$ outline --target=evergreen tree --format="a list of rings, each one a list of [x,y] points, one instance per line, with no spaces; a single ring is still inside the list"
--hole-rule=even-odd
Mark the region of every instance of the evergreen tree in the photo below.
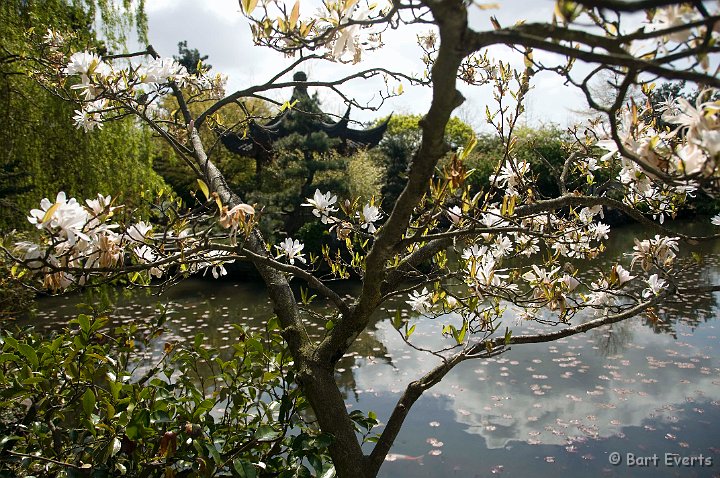
[[[178,50],[179,54],[178,56],[174,55],[173,58],[179,63],[185,67],[190,74],[194,74],[198,72],[198,67],[201,63],[205,70],[210,70],[213,66],[204,62],[209,58],[208,55],[201,55],[197,49],[192,49],[188,48],[186,40],[178,43]]]
[[[340,144],[340,140],[331,138],[317,127],[318,122],[333,122],[332,118],[322,112],[317,94],[310,96],[305,86],[297,86],[291,99],[292,109],[283,119],[282,127],[292,133],[276,142],[274,146],[274,157],[271,163],[262,173],[262,187],[255,195],[255,200],[265,205],[263,226],[267,233],[276,235],[279,228],[290,236],[295,235],[307,220],[310,211],[301,205],[308,197],[312,197],[317,188],[324,192],[330,190],[335,194],[342,195],[349,193],[345,179],[348,161],[333,150]],[[296,73],[294,80],[303,82],[306,78],[304,73]]]

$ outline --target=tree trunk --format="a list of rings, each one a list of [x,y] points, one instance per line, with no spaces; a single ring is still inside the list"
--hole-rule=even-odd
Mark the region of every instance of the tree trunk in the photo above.
[[[347,412],[344,399],[335,381],[333,367],[324,367],[314,364],[310,364],[299,372],[299,380],[303,390],[314,411],[321,430],[332,435],[334,439],[329,450],[338,478],[373,478],[376,474],[370,474],[369,466],[358,441],[354,425]]]

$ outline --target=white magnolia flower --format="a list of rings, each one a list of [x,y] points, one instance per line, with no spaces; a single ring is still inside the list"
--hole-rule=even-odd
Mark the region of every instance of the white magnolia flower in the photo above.
[[[178,82],[182,85],[188,77],[188,73],[185,67],[172,58],[153,59],[138,69],[138,73],[141,78],[143,83],[164,83],[169,80]]]
[[[112,198],[110,195],[104,196],[101,194],[99,192],[96,199],[86,199],[86,203],[92,215],[96,217],[106,214],[110,215],[115,209],[119,208],[111,206],[112,202]]]
[[[603,209],[601,205],[597,205],[595,206],[582,208],[579,214],[579,218],[583,223],[588,224],[593,221],[594,217],[599,214],[601,218],[604,218],[604,213]]]
[[[705,150],[692,143],[688,143],[681,146],[676,152],[676,154],[680,161],[676,166],[681,173],[690,175],[700,172],[704,169],[708,159],[705,153]]]
[[[545,269],[533,264],[532,267],[533,271],[529,271],[522,275],[523,279],[532,284],[544,284],[549,285],[555,282],[555,276],[559,271],[561,267],[557,267],[549,271]]]
[[[653,23],[659,31],[675,27],[680,27],[695,19],[695,15],[691,15],[693,10],[684,5],[673,5],[658,9],[653,18]],[[688,40],[692,34],[692,30],[688,28],[673,33],[667,36],[668,40],[676,42],[684,42]]]
[[[87,211],[73,198],[68,200],[65,193],[61,191],[57,194],[55,202],[51,203],[46,197],[41,202],[41,209],[32,209],[28,218],[29,222],[38,228],[56,232],[58,236],[67,240],[69,246],[73,246],[78,238],[90,241],[84,230],[89,218]]]
[[[502,235],[498,235],[495,240],[491,246],[492,254],[495,258],[503,257],[509,254],[513,251],[513,244],[509,237]]]
[[[422,292],[419,292],[416,290],[411,293],[406,303],[411,306],[412,310],[423,314],[427,312],[432,309],[432,305],[431,300],[432,294],[426,289],[428,288],[423,288]]]
[[[560,280],[561,283],[565,284],[566,288],[567,286],[568,291],[573,291],[579,285],[579,281],[574,277],[568,274],[564,274],[564,275]]]
[[[497,186],[507,188],[509,194],[515,194],[515,188],[522,183],[524,175],[528,173],[530,169],[530,166],[528,162],[524,161],[507,160],[499,172],[490,177],[490,182],[496,184]]]
[[[482,257],[487,254],[488,248],[483,245],[474,244],[468,248],[462,251],[462,259],[466,260],[474,259],[478,259]]]
[[[157,254],[147,245],[143,244],[134,248],[133,251],[135,254],[139,263],[144,264],[150,264],[156,261],[158,258]],[[154,266],[149,269],[149,273],[153,276],[158,278],[162,276],[162,271],[158,266]]]
[[[98,111],[92,111],[84,107],[78,110],[75,110],[75,115],[73,116],[73,120],[77,129],[82,129],[86,132],[89,132],[96,128],[101,130],[103,126],[102,119],[102,114]]]
[[[87,77],[93,74],[96,74],[100,76],[107,76],[111,74],[112,70],[109,65],[102,60],[99,56],[93,53],[85,51],[74,53],[70,58],[69,62],[63,71],[67,75],[79,74]],[[82,81],[86,81],[84,77]]]
[[[665,280],[659,278],[657,274],[652,274],[647,280],[648,286],[650,286],[643,291],[643,297],[647,299],[653,296],[656,296],[662,291],[666,284]]]
[[[332,195],[329,191],[325,194],[321,193],[319,189],[316,189],[313,199],[307,197],[307,202],[301,205],[306,206],[313,207],[313,213],[316,217],[320,217],[323,224],[335,222],[333,218],[330,217],[330,214],[337,211],[337,208],[331,206],[337,202],[337,196]]]
[[[616,302],[616,297],[607,290],[609,286],[606,280],[602,279],[597,283],[591,283],[592,292],[588,296],[586,299],[588,305],[595,307],[600,307],[605,308],[614,305]]]
[[[43,38],[44,42],[54,48],[61,46],[65,40],[63,36],[59,32],[52,29],[48,28]]]
[[[641,241],[635,238],[635,245],[633,248],[631,267],[639,262],[643,270],[648,271],[655,261],[664,266],[669,266],[675,258],[678,250],[678,237],[663,237],[656,235],[653,239]]]
[[[629,271],[623,268],[623,266],[618,264],[613,269],[614,274],[617,278],[618,285],[621,285],[635,278],[635,276],[632,276]]]
[[[290,264],[294,264],[296,259],[303,263],[307,262],[301,253],[304,248],[304,244],[300,243],[298,240],[294,240],[290,238],[286,238],[281,244],[274,246],[279,250],[278,253],[279,253],[278,257],[287,256]]]
[[[602,223],[595,223],[590,225],[589,231],[597,241],[605,239],[606,241],[609,237],[608,235],[610,231],[610,226],[606,224]]]
[[[462,210],[459,206],[453,206],[446,211],[447,216],[454,225],[458,225],[458,224],[462,218],[463,215]]]
[[[134,242],[144,242],[149,236],[149,234],[152,229],[152,225],[148,224],[143,221],[137,223],[128,227],[126,233],[130,240]]]
[[[366,229],[370,233],[376,233],[376,228],[373,223],[381,218],[381,214],[378,207],[372,205],[368,203],[363,208],[362,212],[358,215],[361,222],[361,228]]]
[[[713,225],[720,226],[720,213],[711,218],[711,222]]]

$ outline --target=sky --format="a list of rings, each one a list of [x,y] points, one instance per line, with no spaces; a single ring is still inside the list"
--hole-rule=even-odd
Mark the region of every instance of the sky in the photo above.
[[[177,43],[186,39],[189,47],[198,49],[202,55],[207,55],[214,71],[228,75],[227,93],[269,80],[280,69],[289,65],[293,60],[267,48],[253,45],[248,21],[242,15],[237,0],[149,0],[146,5],[149,21],[149,40],[162,57],[177,54]],[[384,46],[378,50],[364,53],[362,62],[353,66],[326,61],[318,61],[302,67],[311,80],[338,79],[361,68],[380,66],[410,74],[422,75],[424,69],[416,36],[428,30],[407,27],[383,34]],[[578,112],[584,108],[584,102],[580,93],[571,87],[564,86],[560,78],[552,74],[541,74],[534,77],[533,88],[526,103],[527,112],[522,122],[534,126],[551,123],[564,127],[578,121]],[[551,18],[554,2],[550,0],[505,0],[498,9],[486,11],[471,7],[470,24],[477,29],[490,29],[489,15],[496,15],[503,25],[511,24],[520,19],[546,21]],[[423,114],[429,106],[432,91],[427,87],[414,87],[404,82],[402,95],[389,99],[376,111],[353,110],[350,117],[355,121],[368,122],[391,113],[401,114],[412,113]],[[456,115],[480,131],[489,129],[485,122],[485,105],[493,106],[491,87],[473,87],[461,86],[460,90],[466,98],[464,105],[456,111]],[[357,80],[342,87],[342,91],[362,104],[379,106],[378,93],[386,85],[381,81]],[[319,90],[323,109],[329,113],[342,114],[346,108],[341,98],[328,91]],[[493,58],[507,60],[509,50],[495,49],[490,52]],[[292,92],[288,90],[273,95],[276,100],[288,100]],[[516,58],[517,66],[521,68],[523,58]],[[305,13],[301,3],[301,17]],[[286,79],[291,81],[291,73]]]

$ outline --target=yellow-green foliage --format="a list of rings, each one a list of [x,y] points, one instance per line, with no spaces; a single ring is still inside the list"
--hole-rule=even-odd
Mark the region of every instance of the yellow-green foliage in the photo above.
[[[382,187],[385,169],[381,164],[381,159],[371,151],[360,151],[349,158],[347,174],[348,176],[348,186],[350,194],[354,197],[361,197],[365,200],[369,200],[373,196],[378,198]]]

